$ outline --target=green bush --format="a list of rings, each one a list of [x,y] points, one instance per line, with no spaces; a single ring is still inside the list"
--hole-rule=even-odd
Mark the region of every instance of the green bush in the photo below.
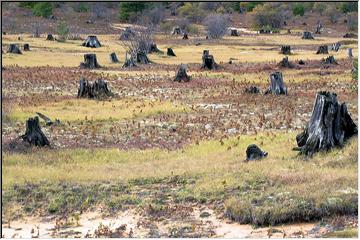
[[[357,12],[358,10],[358,3],[356,2],[343,2],[345,3],[341,3],[339,9],[340,7],[340,10],[344,13],[353,12]]]
[[[69,29],[67,25],[64,21],[63,21],[59,22],[59,23],[56,28],[57,33],[59,37],[59,41],[64,42],[65,42],[67,38],[69,33]]]
[[[285,15],[281,12],[274,9],[272,5],[268,3],[267,4],[261,5],[257,5],[254,9],[252,13],[253,19],[253,24],[255,28],[262,28],[266,26],[268,26],[272,29],[280,28],[282,25],[285,19]]]
[[[18,6],[24,8],[28,8],[32,9],[36,4],[36,2],[19,2]]]
[[[300,15],[298,16],[303,16],[305,12],[305,8],[303,4],[301,3],[296,3],[293,7],[293,13],[295,16]]]
[[[240,8],[245,10],[247,12],[252,12],[254,8],[258,5],[262,5],[264,3],[260,2],[241,2],[240,4]]]
[[[353,80],[357,80],[356,81],[358,80],[358,58],[354,58],[353,63],[352,76]]]
[[[131,18],[135,16],[137,14],[143,11],[151,6],[151,3],[143,2],[121,2],[119,5],[119,17],[121,21],[127,21]]]
[[[48,17],[51,15],[52,15],[53,8],[51,3],[47,2],[38,2],[40,3],[36,3],[32,9],[33,9],[33,13],[35,16],[39,16],[47,18]]]
[[[89,10],[89,6],[88,4],[83,2],[80,2],[74,6],[73,9],[77,12],[88,12]]]
[[[178,9],[178,11],[180,16],[185,17],[194,22],[200,22],[206,15],[205,11],[199,8],[197,4],[198,3],[192,3],[188,2]]]

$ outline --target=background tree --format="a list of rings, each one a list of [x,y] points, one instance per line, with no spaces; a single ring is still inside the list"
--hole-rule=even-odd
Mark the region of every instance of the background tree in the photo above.
[[[225,35],[230,24],[230,17],[229,15],[217,14],[216,15],[212,15],[206,18],[204,22],[205,26],[206,24],[207,33],[210,38],[215,39],[220,38]]]
[[[304,4],[302,3],[295,3],[293,7],[293,12],[294,16],[300,15],[298,16],[304,16],[305,10]]]
[[[35,16],[39,16],[47,18],[48,17],[51,15],[52,15],[53,11],[52,3],[48,2],[39,2],[35,4],[32,9],[33,9],[33,13]]]
[[[268,3],[262,5],[258,5],[253,9],[252,13],[252,17],[253,25],[258,28],[269,27],[273,29],[274,28],[280,28],[283,24],[283,23],[286,18],[284,12],[278,11],[274,8],[272,4]]]
[[[327,4],[329,3],[320,2],[316,2],[313,6],[313,11],[317,12],[322,16],[326,9],[327,9]]]
[[[336,23],[340,17],[340,13],[337,9],[336,6],[332,5],[331,5],[326,9],[325,14],[329,19],[330,22],[332,23]]]
[[[140,13],[149,7],[152,3],[142,2],[121,2],[119,5],[119,17],[121,21],[129,21],[130,19],[131,18],[136,17],[137,14]]]
[[[65,21],[60,21],[62,22],[59,22],[56,28],[56,32],[57,32],[59,40],[58,38],[58,40],[62,42],[65,42],[67,38],[69,33],[69,29]]]

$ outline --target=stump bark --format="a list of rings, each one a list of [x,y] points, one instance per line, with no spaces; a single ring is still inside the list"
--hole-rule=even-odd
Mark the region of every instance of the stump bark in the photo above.
[[[283,45],[285,46],[281,46],[281,53],[287,55],[291,54],[291,49],[290,45]]]
[[[294,67],[290,62],[288,59],[287,55],[286,57],[282,59],[283,60],[279,62],[278,65],[280,67],[288,68],[292,68]]]
[[[101,47],[101,45],[99,41],[96,36],[88,36],[84,42],[83,41],[82,46],[87,47],[93,48],[97,48]]]
[[[167,48],[167,55],[170,56],[176,56],[172,48]]]
[[[311,32],[308,32],[307,31],[303,32],[302,40],[303,39],[314,39],[314,37],[313,37]]]
[[[130,55],[130,58],[128,58],[128,53],[125,54],[125,59],[124,63],[122,67],[125,68],[132,67],[136,67],[135,61],[133,56]]]
[[[23,46],[23,50],[26,51],[30,51],[29,44],[27,43],[26,42]]]
[[[257,145],[253,144],[252,144],[248,146],[246,152],[246,160],[248,161],[255,160],[259,160],[269,155],[268,154],[268,153],[264,151],[261,150]]]
[[[339,49],[341,45],[338,41],[337,43],[332,44],[331,49],[332,50],[336,52],[338,52]]]
[[[80,63],[80,67],[83,68],[87,68],[91,69],[95,68],[99,68],[101,67],[98,63],[97,61],[96,54],[85,54],[84,57],[84,62]]]
[[[153,52],[157,53],[161,52],[161,49],[160,51],[155,43],[151,43],[150,46],[149,53],[153,53]]]
[[[126,27],[124,31],[122,32],[120,36],[120,40],[129,40],[130,38],[135,36],[135,32],[129,27]]]
[[[186,33],[185,32],[182,39],[186,39],[184,40],[188,39],[188,34]]]
[[[327,58],[322,60],[322,63],[325,64],[338,64],[334,57],[335,56],[328,56]]]
[[[145,52],[141,51],[139,51],[136,55],[136,61],[137,63],[146,64],[150,63],[150,61],[147,56]]]
[[[33,118],[29,118],[26,122],[26,129],[25,134],[20,137],[23,139],[23,140],[31,145],[40,147],[50,145],[50,142],[42,131],[39,124],[39,119],[37,116]]]
[[[46,40],[53,41],[55,40],[52,34],[48,34]]]
[[[348,57],[351,58],[353,57],[352,50],[352,48],[348,48]]]
[[[335,93],[325,92],[318,92],[316,96],[315,102],[310,120],[307,125],[304,131],[297,136],[296,139],[298,147],[293,149],[307,156],[311,156],[318,151],[327,151],[335,147],[342,147],[345,141],[352,136],[357,134],[357,127],[349,114],[345,103],[340,104],[337,99],[337,95]]]
[[[107,82],[101,79],[97,80],[93,83],[88,81],[83,78],[80,80],[77,97],[79,98],[102,99],[113,96],[111,92],[108,88]]]
[[[181,64],[179,68],[175,77],[174,81],[180,82],[184,81],[182,82],[189,82],[190,80],[190,75],[189,77],[186,71],[186,66],[182,64]]]
[[[22,54],[21,50],[19,48],[16,44],[10,44],[7,52],[10,53],[18,54]]]
[[[114,52],[110,54],[110,59],[112,63],[118,63],[119,61],[115,52]]]
[[[319,46],[317,51],[316,54],[328,54],[328,46],[326,45],[322,45],[320,46]]]
[[[322,26],[319,22],[316,26],[315,33],[316,34],[321,34],[321,30]]]
[[[231,34],[229,35],[234,36],[239,36],[237,29],[231,29]]]
[[[251,86],[245,89],[245,93],[257,94],[260,93],[260,89],[258,87],[254,86]]]
[[[219,68],[218,67],[218,65],[215,61],[213,55],[211,55],[209,54],[209,50],[204,50],[203,53],[202,60],[202,64],[201,68],[204,69],[206,68],[210,70],[215,69]]]
[[[281,72],[276,72],[271,74],[270,75],[270,79],[271,83],[268,89],[266,90],[265,95],[268,94],[280,95],[282,94],[287,95],[288,93],[283,81],[283,77]]]

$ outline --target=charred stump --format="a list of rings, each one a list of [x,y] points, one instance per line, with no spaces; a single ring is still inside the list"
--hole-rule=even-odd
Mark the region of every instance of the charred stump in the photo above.
[[[231,34],[229,35],[234,36],[239,36],[237,29],[233,28],[232,30],[231,28]]]
[[[48,34],[46,40],[53,41],[55,40],[52,34]]]
[[[357,38],[358,37],[357,34],[351,33],[347,33],[342,37],[345,38]]]
[[[287,95],[288,93],[283,81],[283,77],[281,72],[276,72],[271,74],[270,75],[270,79],[271,83],[270,87],[266,90],[265,95],[268,94],[280,95],[282,94]]]
[[[118,63],[119,61],[115,52],[114,52],[110,54],[110,59],[112,63]]]
[[[292,68],[294,67],[289,61],[287,55],[286,57],[282,59],[283,60],[279,62],[278,65],[280,67],[288,68]]]
[[[255,160],[259,160],[269,155],[268,154],[268,153],[264,151],[261,150],[257,145],[253,144],[252,144],[248,146],[246,152],[246,160],[248,161]]]
[[[23,46],[23,50],[26,51],[30,51],[30,48],[28,43],[25,43]]]
[[[345,141],[357,133],[357,127],[349,114],[345,103],[340,104],[337,99],[337,95],[335,93],[325,92],[318,92],[316,96],[315,102],[310,120],[307,125],[304,131],[297,136],[296,139],[298,147],[293,149],[307,156],[311,156],[318,151],[327,151],[335,147],[342,147]]]
[[[97,48],[101,47],[101,45],[99,41],[96,36],[88,36],[84,42],[83,41],[82,46],[87,47],[93,48]]]
[[[161,53],[162,51],[158,49],[157,45],[155,43],[151,43],[149,49],[149,53],[153,53],[153,52],[157,53]]]
[[[287,55],[291,54],[291,49],[290,45],[283,45],[285,46],[281,46],[281,53]]]
[[[167,48],[167,55],[170,56],[176,56],[172,48]]]
[[[136,58],[136,62],[138,63],[145,64],[149,64],[150,62],[150,61],[147,56],[145,52],[141,51],[139,51],[138,53],[137,51]]]
[[[31,145],[40,147],[50,145],[50,142],[40,128],[39,119],[37,116],[33,118],[29,118],[26,122],[26,129],[25,134],[20,137],[23,139],[24,143],[25,142],[29,143]]]
[[[301,59],[298,61],[299,66],[300,65],[305,65],[305,61]]]
[[[182,64],[181,64],[179,68],[175,77],[174,81],[180,82],[184,81],[182,82],[189,82],[190,80],[190,75],[189,77],[186,71],[186,66]]]
[[[188,34],[186,33],[184,33],[183,38],[181,38],[187,40],[188,38]]]
[[[84,57],[84,62],[80,63],[80,67],[83,68],[87,68],[91,69],[95,68],[99,68],[101,67],[98,63],[97,61],[96,54],[85,54]]]
[[[320,46],[319,46],[317,51],[316,54],[328,54],[328,46],[326,45],[322,45]]]
[[[351,58],[353,57],[352,50],[352,48],[348,48],[348,57]]]
[[[314,37],[313,37],[311,32],[308,32],[307,31],[303,32],[302,40],[303,39],[314,39]]]
[[[180,27],[174,27],[172,33],[172,35],[181,35],[182,33],[182,31]]]
[[[267,29],[260,29],[259,32],[259,34],[270,34],[271,32],[271,30]]]
[[[245,89],[245,93],[257,94],[260,93],[260,89],[258,87],[254,86],[251,86]]]
[[[101,99],[113,96],[112,92],[108,89],[108,87],[107,82],[101,79],[97,80],[93,83],[88,81],[83,78],[82,78],[79,85],[77,97],[80,98]]]
[[[7,52],[10,53],[18,54],[22,54],[21,50],[19,48],[16,44],[10,44],[8,49]]]
[[[131,54],[129,59],[128,57],[128,53],[125,54],[125,59],[124,63],[122,67],[125,68],[132,67],[136,67],[135,61],[133,56]]]
[[[339,49],[341,45],[338,41],[337,43],[332,44],[331,49],[332,50],[336,52],[338,52]]]
[[[320,23],[318,24],[317,25],[315,30],[315,34],[321,34],[322,25]]]
[[[335,56],[328,56],[327,58],[322,60],[322,63],[325,64],[338,64],[334,57]]]
[[[215,61],[213,55],[211,55],[209,54],[209,50],[204,50],[203,53],[202,60],[202,64],[201,68],[204,69],[206,68],[210,70],[215,69],[219,68],[218,67],[218,65]]]

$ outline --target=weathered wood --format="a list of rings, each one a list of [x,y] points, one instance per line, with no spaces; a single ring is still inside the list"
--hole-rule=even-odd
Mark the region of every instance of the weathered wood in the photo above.
[[[186,33],[184,33],[183,38],[181,38],[187,40],[188,38],[188,34]]]
[[[257,94],[260,93],[260,89],[258,87],[254,86],[251,86],[245,89],[245,93]]]
[[[130,56],[128,59],[128,53],[126,53],[125,56],[125,60],[123,66],[122,66],[123,68],[136,67],[136,66],[134,58],[131,54],[129,54]]]
[[[124,31],[122,32],[120,36],[120,40],[129,40],[131,38],[135,36],[135,32],[129,27],[126,27]]]
[[[348,57],[351,58],[353,57],[352,50],[352,48],[348,48]]]
[[[283,81],[283,77],[281,72],[276,72],[271,74],[270,75],[270,81],[271,83],[268,89],[265,91],[265,95],[268,94],[280,95],[282,94],[287,95],[288,93]]]
[[[87,47],[93,48],[97,48],[101,47],[101,45],[99,41],[96,36],[88,36],[84,42],[83,41],[82,46]]]
[[[322,63],[325,64],[338,64],[335,59],[334,56],[328,56],[326,59],[322,59]]]
[[[209,50],[204,50],[203,53],[202,60],[202,64],[201,68],[204,69],[210,69],[208,70],[216,69],[218,68],[218,64],[215,61],[213,55],[211,55],[209,54]]]
[[[313,37],[311,32],[304,31],[303,34],[302,39],[314,39],[314,37]]]
[[[172,35],[181,35],[183,32],[180,27],[176,26],[178,27],[174,27],[172,33]]]
[[[52,34],[48,34],[46,40],[53,41],[55,40]]]
[[[52,121],[50,118],[43,114],[39,112],[36,112],[37,115],[45,121],[47,127],[48,126],[54,125],[58,125],[60,124],[60,120],[55,118],[55,121]]]
[[[337,43],[332,44],[331,49],[332,50],[336,52],[338,52],[339,49],[341,45],[338,41]]]
[[[317,52],[315,53],[318,54],[328,54],[328,46],[326,45],[320,45],[318,48]]]
[[[271,30],[267,29],[260,29],[259,32],[259,34],[270,34],[271,32]]]
[[[110,55],[110,59],[112,63],[118,63],[119,61],[115,52],[112,52]]]
[[[30,51],[30,48],[28,43],[25,43],[23,46],[23,50],[26,51]]]
[[[316,25],[315,34],[321,34],[321,31],[322,27],[321,23],[319,23]]]
[[[80,63],[80,68],[87,68],[91,69],[95,68],[99,68],[101,67],[98,63],[97,61],[96,54],[85,54],[84,57],[84,62]]]
[[[342,37],[345,38],[357,38],[358,37],[357,34],[353,33],[347,33]]]
[[[280,67],[288,68],[292,68],[294,67],[293,64],[289,63],[291,62],[289,61],[287,55],[286,57],[282,59],[283,60],[279,62],[278,65]]]
[[[281,47],[281,53],[287,55],[291,54],[291,49],[290,45],[284,45],[282,46]]]
[[[176,74],[174,81],[180,82],[184,81],[182,82],[189,82],[190,80],[190,75],[189,77],[186,71],[187,67],[185,66],[187,65],[181,64]]]
[[[29,118],[26,122],[26,129],[25,134],[21,136],[22,140],[30,144],[31,145],[41,147],[45,146],[50,145],[50,142],[40,128],[39,119],[37,116],[33,118]]]
[[[253,144],[252,144],[248,146],[246,152],[246,161],[257,160],[259,160],[269,155],[268,154],[268,153],[264,151],[261,150],[257,145]]]
[[[151,53],[155,52],[156,53],[161,53],[162,51],[158,49],[157,45],[155,43],[151,43],[150,46],[149,51],[147,52]]]
[[[296,139],[298,147],[294,149],[307,156],[311,156],[318,151],[327,151],[335,147],[342,147],[345,141],[357,133],[357,127],[349,114],[345,103],[339,104],[336,93],[324,92],[318,92],[316,96],[315,102],[310,120],[307,125],[304,131],[297,136]]]
[[[150,61],[147,56],[145,52],[141,51],[139,51],[138,53],[137,51],[136,58],[136,62],[138,63],[145,64],[149,64],[150,62]]]
[[[167,48],[167,55],[170,56],[176,56],[172,48]]]
[[[113,96],[113,94],[109,89],[106,81],[105,81],[101,79],[97,80],[93,83],[88,81],[83,78],[80,80],[77,97],[80,98],[101,99]]]
[[[7,52],[9,53],[18,54],[22,54],[21,50],[19,49],[18,45],[14,44],[10,44],[8,49]]]
[[[238,32],[236,28],[232,28],[231,30],[230,28],[231,32],[230,35],[233,36],[239,36]]]

